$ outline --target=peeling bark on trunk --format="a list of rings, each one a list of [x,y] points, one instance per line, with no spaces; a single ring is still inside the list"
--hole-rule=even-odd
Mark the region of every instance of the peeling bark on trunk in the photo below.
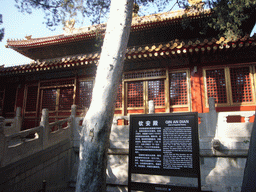
[[[133,0],[111,0],[110,17],[108,22],[102,50],[96,76],[91,105],[84,119],[80,145],[80,149],[79,158],[80,160],[77,179],[76,190],[77,192],[86,191],[91,192],[102,191],[106,191],[106,176],[107,156],[107,152],[109,145],[109,139],[114,112],[117,88],[119,84],[123,69],[123,64],[131,27],[132,13]]]

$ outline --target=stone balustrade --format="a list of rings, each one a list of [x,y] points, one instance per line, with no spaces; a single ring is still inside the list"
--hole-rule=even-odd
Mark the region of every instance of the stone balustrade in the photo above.
[[[241,188],[244,167],[248,151],[250,137],[252,126],[252,118],[256,112],[252,111],[224,112],[216,112],[215,107],[214,98],[209,98],[209,113],[198,113],[199,123],[198,127],[199,131],[200,154],[201,176],[202,190],[213,191],[227,191],[238,192]],[[53,123],[49,123],[49,113],[47,109],[43,109],[40,126],[28,130],[15,132],[9,135],[5,135],[7,128],[3,128],[6,124],[5,119],[0,118],[0,153],[1,167],[56,144],[68,138],[73,146],[71,161],[70,181],[71,185],[75,185],[79,156],[80,133],[82,128],[83,117],[76,117],[76,106],[72,105],[71,116]],[[129,125],[118,125],[118,120],[125,120],[129,123],[129,116],[114,116],[110,139],[110,146],[108,152],[108,160],[107,177],[108,191],[126,191],[128,183],[128,167],[129,145]],[[242,122],[229,122],[229,118],[233,116],[239,116]],[[58,127],[56,131],[50,131],[54,127]],[[149,112],[154,113],[154,108],[152,104],[152,110]],[[8,121],[15,124],[16,120]]]
[[[5,119],[1,117],[0,132],[0,162],[1,167],[3,167],[33,154],[59,143],[67,139],[71,140],[72,136],[72,127],[74,127],[74,115],[76,112],[76,106],[72,106],[71,116],[67,118],[51,123],[49,123],[49,113],[48,109],[43,109],[40,123],[41,124],[37,127],[21,131],[20,132],[21,126],[20,111],[17,107],[16,117],[13,119]],[[55,131],[51,131],[54,127],[58,127]]]
[[[21,112],[21,108],[19,107],[17,107],[16,112],[16,114],[14,118],[12,119],[5,119],[2,117],[3,118],[2,121],[2,129],[4,130],[4,134],[6,135],[10,135],[16,133],[18,133],[21,129],[22,121]]]
[[[199,131],[200,157],[201,175],[202,190],[210,191],[237,192],[241,190],[243,174],[246,158],[248,153],[249,143],[252,125],[249,121],[255,113],[254,111],[222,112],[216,112],[214,98],[209,98],[209,113],[198,113],[199,121],[198,127]],[[129,116],[115,116],[113,122],[110,138],[110,147],[108,153],[108,160],[107,177],[108,191],[127,191],[128,179],[128,166],[129,144],[129,125],[118,125],[118,120],[124,120],[129,121]],[[242,122],[228,122],[227,119],[231,116],[241,116]],[[182,178],[174,178],[176,182],[189,182]],[[215,141],[221,146],[216,148]],[[157,178],[151,178],[152,180],[157,181]]]

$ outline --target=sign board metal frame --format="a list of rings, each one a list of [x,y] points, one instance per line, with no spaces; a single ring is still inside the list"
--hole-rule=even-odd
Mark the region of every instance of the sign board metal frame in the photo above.
[[[130,115],[129,155],[128,184],[128,191],[134,190],[143,191],[201,191],[200,169],[199,156],[198,122],[198,113],[194,112],[186,112],[187,113],[151,114]],[[163,185],[155,183],[144,183],[132,181],[131,178],[132,174],[141,174],[152,175],[171,176],[197,178],[198,180],[198,187],[194,187],[170,185]]]

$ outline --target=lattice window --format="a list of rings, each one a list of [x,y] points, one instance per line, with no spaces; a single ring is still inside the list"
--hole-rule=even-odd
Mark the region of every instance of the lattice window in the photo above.
[[[67,88],[60,88],[59,104],[59,110],[71,110],[71,106],[73,103],[74,88],[73,87],[69,87]]]
[[[61,79],[49,81],[43,82],[42,81],[40,85],[41,87],[45,87],[58,86],[69,85],[73,86],[75,81],[74,79]]]
[[[38,90],[38,86],[28,86],[27,92],[26,105],[26,112],[29,112],[36,111],[37,101]]]
[[[127,106],[130,107],[142,107],[143,105],[143,82],[141,81],[137,81],[139,82],[131,82],[127,83]]]
[[[227,103],[226,84],[225,77],[225,73],[224,69],[214,69],[212,70],[207,70],[206,73],[207,94],[208,98],[210,97],[214,97],[216,103]]]
[[[122,108],[122,83],[120,83],[118,87],[117,94],[117,96],[115,106],[117,108]]]
[[[124,74],[124,79],[130,79],[139,78],[154,77],[165,76],[166,74],[166,70],[164,69],[159,69],[161,70],[157,69],[159,70],[147,71],[143,71],[128,73]]]
[[[57,89],[45,89],[43,90],[42,105],[42,109],[46,108],[50,110],[48,111],[55,111],[56,107],[57,93]]]
[[[242,68],[231,68],[230,71],[231,86],[232,92],[232,98],[234,103],[248,102],[252,102],[253,100],[252,89],[252,85],[250,77],[250,71],[249,67],[244,67]]]
[[[188,89],[187,80],[187,73],[185,72],[179,72],[175,73],[170,73],[170,104],[173,105],[187,105],[188,103],[188,96],[187,87]]]
[[[82,109],[89,108],[91,102],[92,96],[93,85],[93,81],[81,81],[79,82],[78,91],[78,109]]]
[[[155,80],[153,81],[148,81],[148,98],[149,100],[153,100],[156,107],[157,106],[164,106],[165,104],[165,95],[164,80]]]

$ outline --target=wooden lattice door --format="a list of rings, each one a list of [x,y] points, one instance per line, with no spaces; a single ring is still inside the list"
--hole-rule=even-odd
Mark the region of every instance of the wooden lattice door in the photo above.
[[[127,109],[126,113],[148,113],[148,102],[153,99],[154,103],[156,112],[165,112],[165,80],[163,79],[159,79],[157,80],[153,80],[147,81],[149,80],[141,81],[127,82],[126,85],[127,100],[126,101],[127,105]]]

